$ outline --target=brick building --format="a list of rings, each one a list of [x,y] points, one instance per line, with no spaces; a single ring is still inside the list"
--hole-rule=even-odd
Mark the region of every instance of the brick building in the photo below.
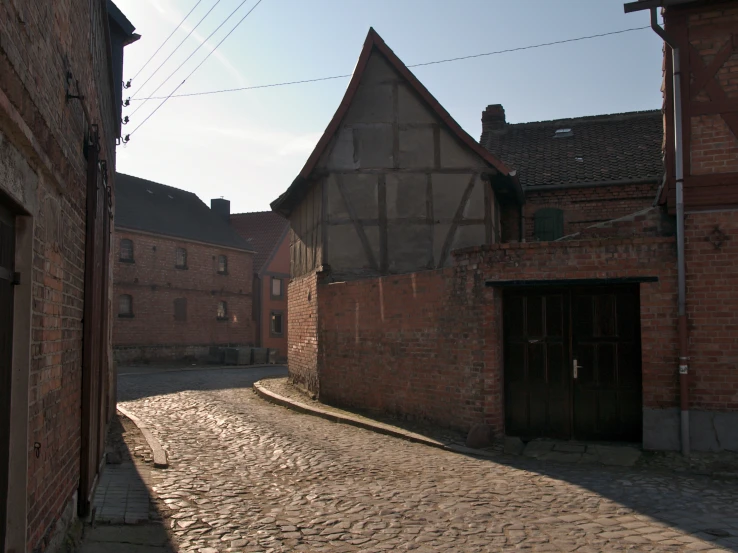
[[[113,328],[113,343],[116,360],[121,363],[207,358],[211,346],[253,345],[252,297],[253,251],[229,224],[229,201],[214,199],[210,209],[193,193],[124,174],[118,174],[114,243],[114,290],[116,315]]]
[[[268,348],[277,350],[277,362],[286,362],[287,354],[287,330],[288,310],[287,293],[290,276],[290,255],[289,222],[274,212],[256,212],[250,213],[232,214],[230,219],[232,227],[247,243],[254,250],[253,313],[255,345],[259,347]]]
[[[675,216],[654,201],[670,188],[661,161],[660,117],[655,111],[506,126],[502,106],[489,106],[483,116],[483,154],[372,29],[342,103],[299,177],[271,207],[290,220],[293,235],[288,361],[291,380],[327,402],[421,418],[465,430],[483,423],[496,435],[638,441],[651,450],[680,448],[680,405],[677,248]],[[692,343],[702,322],[698,313],[712,309],[725,314],[713,321],[690,351],[707,351],[716,368],[706,360],[693,368],[690,399],[691,443],[695,449],[736,449],[737,378],[727,358],[734,353],[731,301],[735,297],[727,214],[718,229],[693,226],[692,247],[710,256],[699,268],[701,289],[694,300]],[[395,251],[405,259],[402,264],[387,263]]]
[[[86,514],[103,453],[106,426],[116,401],[110,396],[115,377],[110,372],[109,306],[111,293],[109,266],[110,203],[115,199],[115,139],[120,136],[120,103],[124,46],[137,39],[132,25],[110,1],[59,0],[54,2],[0,2],[0,379],[0,548],[4,551],[55,551],[61,544],[68,525],[77,514]]]

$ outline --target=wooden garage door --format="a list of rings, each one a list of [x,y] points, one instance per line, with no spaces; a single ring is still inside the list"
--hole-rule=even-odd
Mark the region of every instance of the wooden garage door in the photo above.
[[[546,437],[566,439],[640,441],[642,423],[640,341],[638,290],[637,286],[609,286],[585,288],[524,290],[507,292],[504,301],[504,361],[506,434],[525,438]]]

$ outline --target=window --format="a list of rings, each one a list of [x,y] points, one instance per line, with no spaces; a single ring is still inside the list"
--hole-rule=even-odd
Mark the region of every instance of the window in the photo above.
[[[537,210],[534,216],[534,231],[535,239],[541,241],[553,241],[563,236],[563,211],[555,208],[545,208]]]
[[[283,314],[280,312],[271,312],[270,331],[272,335],[279,336],[283,335]]]
[[[573,136],[573,132],[571,128],[560,128],[555,131],[554,138],[561,138]]]
[[[217,314],[217,319],[220,320],[226,320],[227,318],[227,303],[224,301],[220,301],[219,303],[218,301]]]
[[[227,256],[223,255],[219,255],[218,258],[218,274],[227,274]]]
[[[133,248],[133,244],[132,240],[128,239],[122,239],[120,242],[120,255],[119,260],[123,262],[134,263]]]
[[[187,250],[184,248],[176,248],[176,262],[175,267],[179,269],[187,269]]]
[[[133,302],[132,300],[132,296],[127,294],[119,295],[119,307],[118,316],[122,318],[129,318],[133,317],[133,313],[132,306]]]
[[[187,302],[186,298],[178,298],[174,300],[174,319],[177,321],[186,321],[187,317]]]
[[[271,282],[271,294],[272,298],[281,298],[283,294],[283,290],[282,288],[283,282],[281,278],[272,277]]]

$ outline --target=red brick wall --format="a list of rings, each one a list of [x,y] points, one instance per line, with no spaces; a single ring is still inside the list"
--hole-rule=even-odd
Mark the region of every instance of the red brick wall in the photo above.
[[[252,310],[253,254],[231,249],[126,231],[116,231],[114,235],[114,303],[113,346],[152,345],[186,345],[250,344],[254,341]],[[118,296],[129,293],[133,299],[133,318],[118,318]],[[120,262],[120,243],[122,239],[132,239],[134,250],[134,263]],[[174,320],[174,302],[175,298],[187,298],[187,321]],[[187,270],[175,268],[175,252],[178,247],[187,249]],[[226,275],[218,274],[218,255],[227,255],[228,271]],[[226,301],[228,318],[223,321],[217,319],[218,301]]]
[[[687,309],[690,339],[689,348],[691,379],[691,404],[694,409],[729,411],[738,411],[738,210],[721,212],[688,214],[685,223],[687,286]]]
[[[277,349],[279,358],[283,359],[287,357],[288,343],[288,330],[287,326],[288,316],[288,286],[290,278],[290,254],[289,233],[287,233],[270,263],[263,271],[262,289],[261,338],[262,347]],[[278,311],[282,313],[283,319],[283,336],[273,336],[270,331],[270,320],[272,311]],[[282,279],[283,298],[271,298],[271,279],[272,275]]]
[[[318,339],[317,335],[318,313],[318,305],[317,272],[313,272],[291,279],[288,288],[288,308],[290,315],[288,321],[288,363],[290,380],[297,385],[316,394],[319,392],[318,371]]]
[[[52,2],[0,2],[0,133],[22,153],[35,175],[33,180],[28,176],[19,184],[26,189],[5,191],[29,203],[34,220],[32,334],[29,399],[27,532],[28,550],[44,551],[65,505],[71,501],[79,481],[82,325],[85,227],[86,160],[81,150],[88,124],[97,124],[101,137],[101,159],[107,160],[110,184],[114,189],[114,131],[113,98],[106,61],[104,3],[75,0],[56,0]],[[85,117],[79,100],[65,101],[66,71],[73,75],[72,93],[84,96],[89,118]],[[33,446],[36,441],[41,445],[37,459]]]
[[[590,240],[548,243],[505,244],[455,251],[455,266],[451,269],[319,286],[320,399],[328,402],[413,416],[463,429],[482,421],[490,424],[498,435],[504,431],[502,344],[502,295],[499,289],[484,286],[486,280],[580,279],[656,276],[659,282],[640,284],[644,407],[667,408],[677,404],[675,307],[676,303],[675,249],[674,238],[641,238],[628,240]]]
[[[484,314],[483,290],[480,281],[467,289],[466,282],[455,283],[452,268],[405,275],[328,284],[319,286],[320,400],[330,403],[411,416],[459,428],[466,428],[481,420],[484,401],[484,339],[482,321]]]
[[[525,237],[527,241],[535,240],[534,229],[534,216],[536,211],[543,208],[558,208],[564,211],[564,235],[576,233],[589,226],[609,220],[626,216],[640,210],[647,209],[653,205],[658,187],[658,183],[586,188],[574,188],[536,192],[534,186],[526,191],[526,203],[524,207],[525,227]]]

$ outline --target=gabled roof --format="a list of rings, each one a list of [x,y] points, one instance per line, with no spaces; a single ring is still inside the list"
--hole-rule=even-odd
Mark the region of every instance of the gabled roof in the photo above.
[[[232,228],[247,242],[250,248],[255,251],[253,266],[254,272],[259,273],[266,269],[274,255],[275,251],[280,247],[289,229],[289,221],[272,211],[232,214],[230,219]]]
[[[121,229],[136,230],[170,237],[239,249],[246,251],[252,251],[247,242],[193,193],[129,175],[116,172],[115,183],[115,227]]]
[[[611,181],[640,180],[661,180],[664,170],[662,160],[663,121],[660,110],[645,111],[506,125],[500,130],[484,130],[480,141],[488,150],[516,169],[521,184],[526,188],[549,185],[563,185]]]
[[[393,68],[398,72],[459,140],[502,174],[506,176],[510,174],[508,167],[496,157],[477,143],[451,116],[388,46],[374,29],[370,28],[354,71],[343,99],[321,138],[303,168],[287,190],[271,204],[273,210],[288,216],[295,204],[298,203],[308,184],[307,180],[338,130],[341,122],[349,108],[359,86],[371,54],[375,49],[382,54]]]

